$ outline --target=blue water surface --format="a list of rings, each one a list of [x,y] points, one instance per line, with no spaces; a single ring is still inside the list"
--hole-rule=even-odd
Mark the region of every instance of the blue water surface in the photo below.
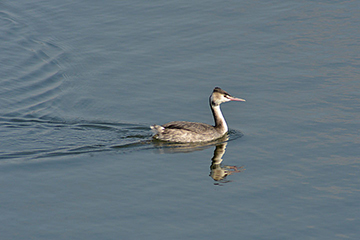
[[[67,0],[29,1],[18,0],[0,2],[0,204],[1,239],[289,239],[358,239],[360,235],[360,176],[360,116],[359,13],[357,1],[148,1],[71,1]],[[245,103],[236,102],[223,104],[222,109],[230,128],[229,139],[203,145],[166,144],[151,140],[150,125],[177,120],[195,121],[213,124],[207,99],[216,85],[235,96],[247,99]]]

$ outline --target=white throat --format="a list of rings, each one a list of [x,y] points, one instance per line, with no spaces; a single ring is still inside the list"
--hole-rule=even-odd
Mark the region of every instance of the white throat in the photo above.
[[[215,122],[215,127],[217,128],[224,134],[228,131],[228,127],[224,117],[221,111],[220,106],[221,105],[216,105],[218,106],[212,106],[213,113]]]

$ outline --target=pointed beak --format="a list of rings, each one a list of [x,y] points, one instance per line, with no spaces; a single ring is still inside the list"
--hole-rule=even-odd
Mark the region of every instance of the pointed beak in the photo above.
[[[239,101],[244,102],[247,100],[243,99],[230,96],[228,96],[228,100],[229,99],[232,101]]]

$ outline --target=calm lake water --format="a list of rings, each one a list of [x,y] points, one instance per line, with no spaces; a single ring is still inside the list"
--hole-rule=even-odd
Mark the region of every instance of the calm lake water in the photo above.
[[[286,239],[360,239],[360,57],[359,6],[357,1],[161,1],[80,1],[61,0],[5,1],[0,2],[0,211],[0,225],[1,239]],[[229,141],[198,146],[182,146],[152,141],[149,125],[178,120],[213,123],[207,99],[216,85],[235,96],[246,99],[245,103],[226,103],[221,106],[230,128]]]

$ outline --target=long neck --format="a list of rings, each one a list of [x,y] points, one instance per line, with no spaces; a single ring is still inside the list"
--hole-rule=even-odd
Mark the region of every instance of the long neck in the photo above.
[[[228,131],[228,127],[224,117],[221,111],[220,106],[221,105],[216,105],[211,102],[211,98],[210,101],[210,105],[213,115],[215,123],[215,129],[216,129],[222,133],[224,134]]]

